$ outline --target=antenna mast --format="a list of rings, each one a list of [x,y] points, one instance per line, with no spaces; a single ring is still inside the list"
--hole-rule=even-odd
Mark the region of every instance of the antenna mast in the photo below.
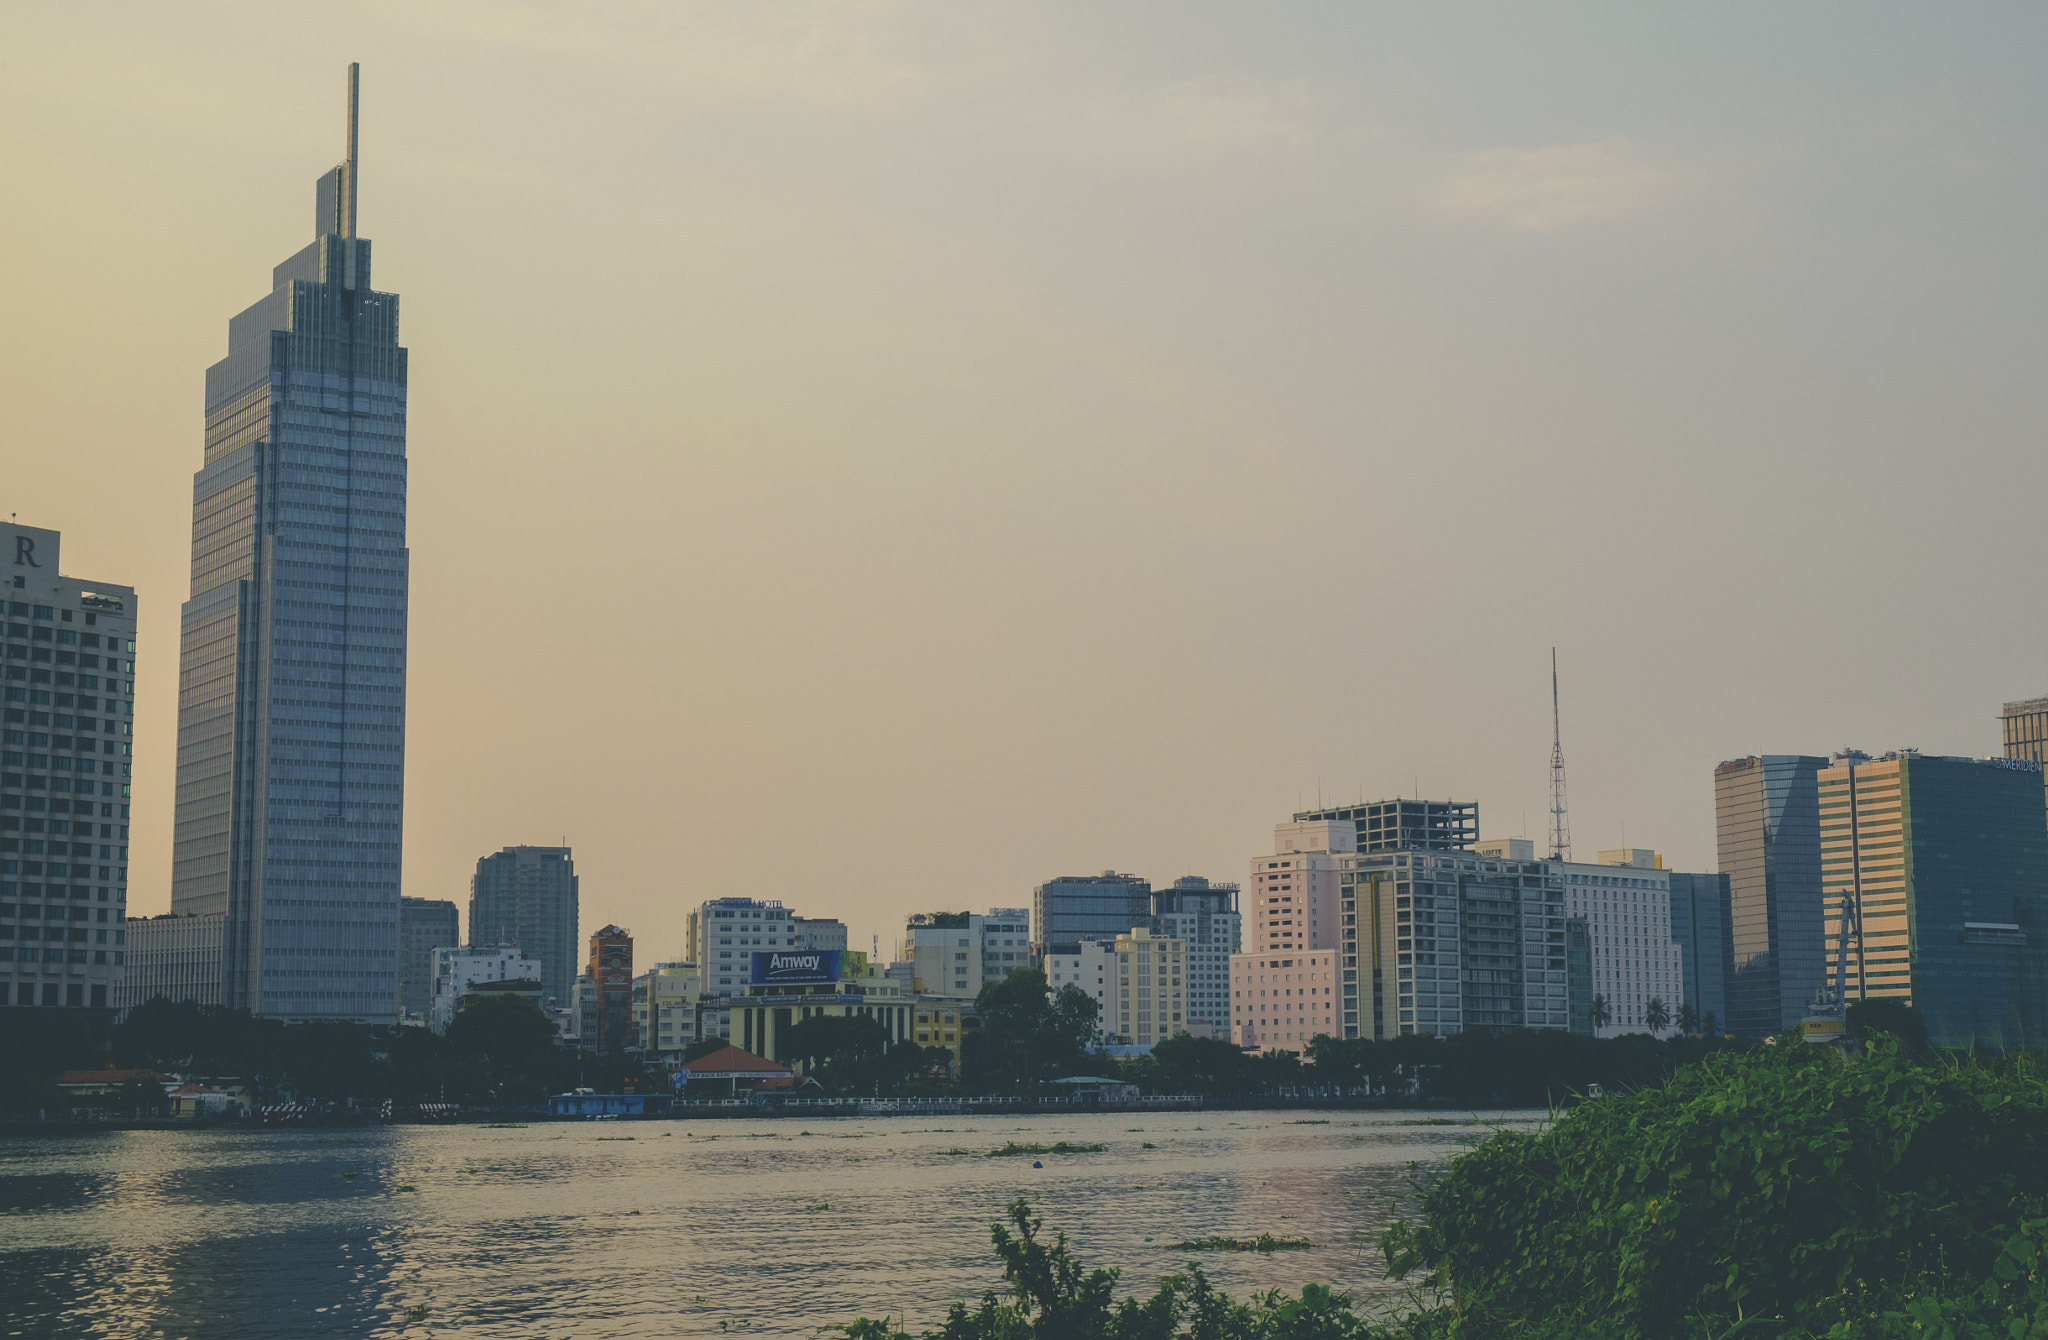
[[[1550,830],[1551,860],[1567,862],[1570,858],[1570,839],[1567,815],[1565,766],[1562,754],[1556,655],[1554,646],[1552,652],[1553,690],[1553,750],[1550,768],[1551,813]]]
[[[347,150],[343,180],[345,203],[343,212],[344,236],[353,240],[357,234],[357,203],[359,191],[358,175],[359,63],[352,62],[348,68],[347,95]]]

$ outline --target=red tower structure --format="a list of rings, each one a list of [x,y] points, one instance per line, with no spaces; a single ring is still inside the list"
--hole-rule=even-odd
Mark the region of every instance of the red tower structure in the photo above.
[[[590,937],[588,971],[596,990],[597,1022],[596,1046],[599,1052],[619,1051],[635,1043],[632,1005],[633,941],[630,932],[615,925],[608,925]]]

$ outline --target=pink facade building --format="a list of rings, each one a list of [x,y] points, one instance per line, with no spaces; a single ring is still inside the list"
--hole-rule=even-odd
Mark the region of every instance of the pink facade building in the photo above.
[[[1231,956],[1231,1039],[1245,1049],[1302,1051],[1316,1034],[1340,1036],[1336,966],[1339,932],[1337,917],[1340,857],[1356,851],[1356,826],[1347,820],[1315,820],[1276,825],[1273,854],[1254,860],[1241,907],[1245,930],[1243,952]]]

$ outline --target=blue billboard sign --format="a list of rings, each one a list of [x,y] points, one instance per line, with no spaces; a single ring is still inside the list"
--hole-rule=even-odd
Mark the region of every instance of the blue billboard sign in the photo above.
[[[839,981],[840,950],[807,950],[803,951],[756,951],[752,953],[751,984],[757,986],[786,985],[828,985]]]

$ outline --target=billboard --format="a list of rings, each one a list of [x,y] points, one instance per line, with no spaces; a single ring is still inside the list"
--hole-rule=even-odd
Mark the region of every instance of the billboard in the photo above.
[[[839,979],[840,950],[805,950],[800,951],[756,951],[752,953],[751,984],[757,986],[782,985],[830,985]]]

